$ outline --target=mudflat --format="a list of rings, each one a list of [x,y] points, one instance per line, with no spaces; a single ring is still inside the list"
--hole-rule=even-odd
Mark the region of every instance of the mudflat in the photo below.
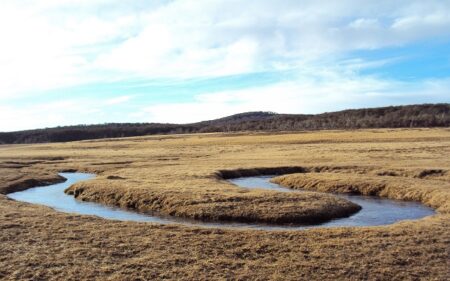
[[[448,263],[450,240],[450,129],[378,129],[374,130],[331,131],[273,134],[260,133],[172,135],[48,144],[0,146],[0,237],[2,252],[0,259],[0,277],[6,279],[113,279],[128,280],[159,278],[176,279],[277,279],[281,280],[318,279],[420,279],[445,280],[449,278]],[[351,227],[315,229],[300,231],[276,231],[205,229],[199,227],[111,221],[89,216],[64,214],[45,207],[10,200],[4,194],[34,186],[49,184],[63,180],[56,174],[61,171],[78,171],[98,174],[95,179],[75,184],[65,191],[78,199],[168,216],[211,221],[233,221],[260,222],[274,224],[316,222],[349,215],[359,210],[356,206],[331,194],[289,193],[241,189],[223,180],[234,177],[270,174],[287,174],[273,180],[288,187],[331,192],[342,192],[375,195],[394,199],[418,201],[437,210],[437,214],[420,220],[406,221],[381,227]]]

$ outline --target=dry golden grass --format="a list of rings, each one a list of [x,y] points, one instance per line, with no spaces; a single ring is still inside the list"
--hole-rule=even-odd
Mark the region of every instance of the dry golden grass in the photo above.
[[[376,130],[315,132],[311,133],[229,135],[213,134],[145,137],[52,144],[0,146],[0,193],[23,189],[37,183],[59,181],[56,172],[69,169],[98,173],[97,179],[74,185],[70,190],[83,199],[175,215],[217,220],[224,219],[281,222],[302,218],[302,211],[312,208],[319,212],[336,197],[321,195],[318,207],[299,195],[239,189],[221,179],[220,175],[227,177],[271,172],[270,167],[297,167],[309,173],[283,177],[288,185],[327,191],[346,191],[350,184],[356,191],[401,199],[418,200],[438,209],[438,214],[428,218],[380,227],[317,229],[304,231],[273,232],[250,230],[220,230],[138,223],[109,221],[93,217],[61,214],[48,208],[12,201],[0,194],[0,246],[0,279],[105,279],[128,280],[159,278],[178,279],[287,279],[297,279],[448,280],[449,231],[450,133],[449,129],[417,129],[412,130]],[[333,201],[331,206],[342,206],[346,203]],[[292,171],[285,168],[274,171]]]

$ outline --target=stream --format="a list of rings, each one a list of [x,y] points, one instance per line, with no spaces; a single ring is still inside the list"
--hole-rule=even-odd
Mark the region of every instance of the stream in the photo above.
[[[419,219],[434,214],[434,210],[419,203],[395,200],[372,196],[334,194],[360,205],[362,209],[349,217],[334,219],[324,223],[312,225],[269,225],[253,223],[209,222],[198,221],[190,219],[158,216],[115,208],[96,203],[76,200],[73,196],[65,194],[64,190],[76,182],[93,179],[96,175],[83,173],[60,173],[60,175],[67,179],[65,182],[46,186],[30,188],[26,190],[7,194],[9,198],[19,201],[43,205],[50,207],[61,212],[85,215],[92,215],[111,220],[146,222],[166,224],[180,224],[192,226],[223,228],[244,228],[268,230],[298,230],[319,227],[368,226],[385,225],[394,223],[403,220]],[[230,182],[242,188],[252,189],[257,188],[282,192],[304,192],[300,190],[289,189],[270,182],[271,176],[250,177],[231,179]]]

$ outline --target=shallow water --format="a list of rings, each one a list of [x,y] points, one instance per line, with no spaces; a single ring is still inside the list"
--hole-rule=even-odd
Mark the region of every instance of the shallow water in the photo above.
[[[434,210],[417,202],[411,202],[389,199],[373,196],[348,195],[340,194],[333,194],[339,197],[346,199],[363,207],[360,211],[346,218],[335,219],[319,225],[323,227],[328,226],[370,226],[391,224],[402,220],[417,219],[434,214]],[[230,181],[238,186],[250,189],[264,187],[264,189],[274,190],[284,192],[305,192],[301,190],[295,190],[283,187],[277,184],[269,182],[272,176],[265,176],[261,177],[237,178]]]
[[[391,224],[398,221],[408,219],[417,219],[434,214],[434,210],[418,203],[412,202],[398,201],[376,197],[344,195],[338,194],[337,196],[347,199],[361,206],[361,210],[350,217],[332,220],[328,222],[316,225],[298,226],[279,226],[245,223],[210,223],[179,218],[167,218],[129,211],[103,205],[97,203],[78,201],[72,196],[65,194],[64,190],[73,184],[79,181],[92,179],[96,175],[81,173],[61,173],[60,175],[68,179],[65,182],[47,186],[31,188],[23,191],[8,194],[9,197],[15,200],[48,206],[58,211],[69,213],[74,213],[86,215],[92,215],[107,219],[125,221],[152,222],[166,224],[181,224],[193,226],[212,227],[239,228],[248,228],[270,230],[297,230],[318,227],[359,226],[370,226]],[[288,189],[276,184],[270,182],[270,176],[264,176],[260,177],[253,177],[232,179],[230,182],[242,188],[257,188],[280,191],[281,192],[303,192],[301,191]]]

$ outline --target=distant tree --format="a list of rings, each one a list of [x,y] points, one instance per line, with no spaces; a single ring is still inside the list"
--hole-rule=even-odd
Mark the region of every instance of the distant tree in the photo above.
[[[259,131],[289,131],[331,129],[385,128],[440,127],[450,127],[450,104],[424,104],[422,105],[396,106],[377,108],[349,110],[314,115],[288,114],[278,114],[271,112],[252,112],[242,113],[218,119],[183,125],[175,124],[145,123],[114,123],[94,125],[82,125],[51,128],[4,133],[0,133],[0,144],[25,143],[61,142],[92,139],[125,137],[161,134],[173,134],[207,132]]]

